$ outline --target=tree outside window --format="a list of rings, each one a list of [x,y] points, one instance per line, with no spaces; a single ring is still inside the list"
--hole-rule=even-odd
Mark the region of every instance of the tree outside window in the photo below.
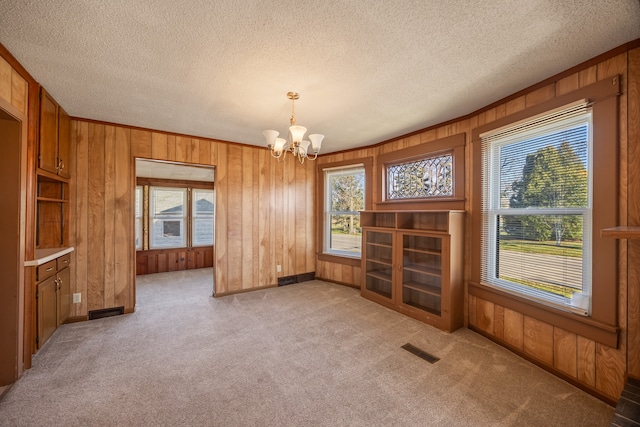
[[[364,194],[365,190],[365,177],[364,168],[360,166],[356,168],[352,168],[326,171],[325,181],[326,185],[325,218],[325,252],[334,254],[352,256],[359,256],[361,251],[361,242],[362,234],[359,211],[365,208]]]

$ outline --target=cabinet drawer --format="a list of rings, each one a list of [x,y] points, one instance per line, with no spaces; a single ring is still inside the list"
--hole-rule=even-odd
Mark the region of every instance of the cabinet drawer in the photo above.
[[[57,258],[57,270],[59,271],[66,267],[70,266],[70,254],[67,254]]]
[[[48,262],[37,267],[37,277],[36,279],[38,283],[54,275],[57,271],[56,266],[56,259]]]

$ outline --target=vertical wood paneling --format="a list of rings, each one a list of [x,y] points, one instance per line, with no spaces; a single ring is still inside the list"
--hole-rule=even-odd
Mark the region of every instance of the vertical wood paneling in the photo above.
[[[596,373],[596,389],[602,393],[614,399],[618,399],[624,386],[624,376],[626,365],[625,355],[619,351],[600,344],[596,343],[595,359]]]
[[[577,377],[577,335],[569,332],[557,327],[554,327],[553,343],[554,347],[553,353],[554,357],[554,367],[563,372],[573,377]]]
[[[7,103],[11,103],[12,81],[12,72],[13,70],[11,66],[4,58],[0,57],[0,98],[7,102]]]
[[[115,208],[115,128],[112,126],[105,126],[104,153],[104,234],[103,238],[104,246],[104,307],[111,307],[115,306]]]
[[[253,269],[252,273],[253,277],[249,283],[248,279],[244,285],[245,287],[248,282],[250,287],[259,287],[265,285],[260,282],[260,256],[259,258],[260,248],[259,227],[261,219],[259,210],[260,206],[259,201],[260,197],[259,188],[260,177],[259,158],[259,152],[262,151],[252,147],[251,151],[252,161],[251,167],[252,175],[252,190],[253,198],[252,202],[253,206],[251,210],[252,216],[252,234],[250,240],[252,244],[252,261],[251,268]]]
[[[628,59],[629,68],[628,73],[627,142],[628,164],[637,166],[628,168],[627,193],[636,196],[627,198],[628,225],[640,225],[640,197],[636,197],[640,192],[640,168],[636,167],[640,164],[640,49],[635,49],[629,52]],[[628,278],[627,282],[628,290],[628,324],[628,369],[630,374],[640,378],[640,240],[629,240],[627,249],[628,263]]]
[[[254,195],[253,191],[254,187],[253,176],[254,163],[252,154],[254,149],[250,147],[242,147],[239,151],[241,158],[241,164],[239,169],[233,169],[239,171],[238,175],[242,178],[240,191],[241,197],[241,208],[240,208],[242,224],[240,225],[242,242],[241,251],[241,262],[243,266],[242,273],[242,287],[253,287],[257,285],[254,281],[254,255],[253,250],[254,220],[254,202]]]
[[[483,331],[490,334],[494,334],[494,316],[495,312],[494,303],[483,300],[484,299],[477,298],[477,311],[476,315],[477,317],[477,321],[476,326]]]
[[[191,146],[189,150],[190,156],[189,163],[199,164],[200,162],[200,148],[199,150],[200,143],[198,139],[194,138],[192,139],[191,140]]]
[[[553,326],[524,315],[524,332],[523,349],[525,353],[545,363],[550,366],[553,366]]]
[[[520,313],[509,309],[505,309],[504,316],[504,341],[522,352],[524,348],[524,316]]]
[[[579,73],[575,73],[556,82],[556,96],[560,96],[575,90],[579,89],[580,85]]]
[[[176,136],[176,140],[175,144],[176,148],[175,153],[175,161],[183,163],[189,163],[191,160],[191,138],[180,136]]]
[[[243,289],[242,275],[244,267],[242,263],[243,256],[242,225],[243,218],[242,205],[242,182],[243,178],[242,169],[243,165],[242,160],[242,147],[235,145],[228,145],[228,151],[227,166],[228,170],[227,183],[227,247],[228,253],[227,257],[228,291],[237,291]]]
[[[531,107],[537,104],[553,99],[555,96],[555,84],[550,84],[530,92],[525,95],[525,104],[527,108]]]
[[[260,219],[257,225],[259,246],[258,251],[258,262],[259,266],[258,281],[259,285],[263,286],[271,284],[269,274],[272,263],[270,256],[269,235],[271,220],[270,198],[268,197],[270,188],[270,170],[267,156],[271,157],[266,150],[260,150],[258,154],[258,186],[257,190],[258,194],[258,211]]]
[[[131,129],[131,154],[133,157],[152,158],[152,135],[150,131],[141,130],[137,129]]]
[[[151,155],[153,159],[168,160],[168,152],[167,135],[163,133],[154,132],[152,133],[151,150]]]
[[[82,316],[87,314],[88,306],[88,289],[87,285],[88,281],[87,269],[88,265],[88,243],[89,239],[88,216],[88,193],[89,189],[88,180],[89,161],[88,146],[88,123],[84,122],[79,122],[75,125],[76,163],[75,174],[76,191],[75,196],[76,210],[75,225],[76,229],[75,244],[75,262],[74,266],[76,273],[76,279],[73,293],[81,293],[81,304],[73,304],[73,316]]]
[[[500,339],[504,339],[504,307],[500,306],[496,304],[494,310],[494,334],[496,338]]]
[[[168,135],[167,138],[167,153],[166,160],[171,161],[176,161],[176,136],[174,135]]]
[[[306,230],[307,214],[311,214],[314,209],[306,206],[306,198],[305,193],[307,189],[304,185],[307,179],[306,169],[305,165],[295,164],[294,173],[294,180],[295,186],[293,190],[294,206],[294,216],[291,220],[296,232],[294,237],[293,248],[295,256],[295,262],[294,269],[292,274],[300,274],[305,272],[306,266],[306,260],[305,251],[307,247],[307,237],[306,233],[298,233],[297,230]]]
[[[576,341],[577,349],[577,379],[591,387],[595,387],[595,342],[584,337],[578,336]]]
[[[28,94],[28,85],[26,80],[19,75],[17,71],[12,70],[11,84],[11,104],[17,109],[22,112],[26,114],[28,113],[27,109],[28,103],[27,104]]]
[[[104,308],[104,271],[105,247],[104,243],[105,227],[104,215],[105,207],[104,200],[105,156],[105,125],[90,123],[88,140],[89,144],[88,155],[89,172],[88,177],[88,219],[89,231],[87,270],[87,298],[89,311]]]
[[[219,145],[217,150],[218,154],[218,166],[216,169],[216,191],[216,215],[215,238],[216,253],[215,276],[215,288],[217,293],[223,293],[228,291],[227,257],[228,251],[227,247],[228,237],[227,231],[228,229],[228,198],[227,145]]]
[[[130,152],[130,130],[117,126],[115,136],[115,175],[116,179],[115,186],[115,228],[114,232],[115,248],[115,305],[124,307],[129,310],[134,308],[134,302],[132,281],[134,274],[133,256],[134,228],[133,218],[134,214],[134,199],[133,188],[135,184],[135,178],[132,168],[132,160]]]

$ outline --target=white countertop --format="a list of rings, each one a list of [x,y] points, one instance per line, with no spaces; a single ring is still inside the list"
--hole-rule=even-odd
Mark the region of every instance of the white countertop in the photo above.
[[[35,254],[35,259],[31,260],[25,261],[24,265],[27,267],[34,266],[38,266],[60,257],[74,251],[74,247],[69,247],[65,248],[56,248],[36,249]]]

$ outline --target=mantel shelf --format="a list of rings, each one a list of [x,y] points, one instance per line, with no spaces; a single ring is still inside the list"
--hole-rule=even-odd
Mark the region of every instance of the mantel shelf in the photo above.
[[[607,228],[601,230],[601,237],[615,238],[620,239],[640,239],[640,226],[619,226],[615,227]]]

